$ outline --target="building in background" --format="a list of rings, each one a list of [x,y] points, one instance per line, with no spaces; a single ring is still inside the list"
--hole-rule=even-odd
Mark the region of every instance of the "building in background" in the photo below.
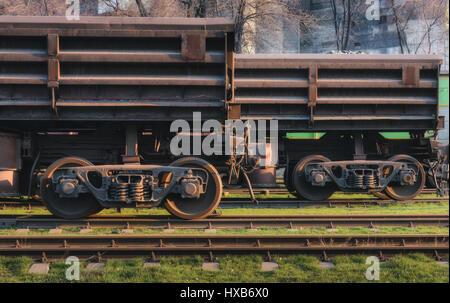
[[[351,14],[351,30],[348,36],[348,43],[344,50],[374,54],[399,54],[403,53],[420,54],[435,54],[442,55],[444,62],[441,70],[448,75],[449,63],[448,14],[447,18],[447,27],[437,24],[434,10],[430,9],[430,19],[426,20],[419,14],[412,14],[402,33],[409,49],[401,45],[395,12],[391,3],[396,3],[404,12],[405,8],[399,6],[409,0],[385,0],[351,1],[355,7],[351,12],[344,12],[338,7],[335,14],[333,8],[333,0],[300,0],[299,8],[309,12],[317,17],[317,26],[308,33],[303,33],[290,26],[285,26],[290,20],[283,20],[279,25],[280,29],[274,32],[282,33],[282,37],[274,39],[277,43],[274,48],[263,41],[258,41],[258,31],[262,32],[261,36],[266,36],[266,31],[257,27],[257,31],[255,44],[257,53],[329,53],[339,51],[337,39],[342,37],[342,33],[336,34],[336,22],[342,21],[344,14]],[[376,2],[379,15],[371,20],[367,19],[366,12],[371,8]],[[425,5],[440,0],[415,0]],[[343,1],[336,1],[337,4]]]

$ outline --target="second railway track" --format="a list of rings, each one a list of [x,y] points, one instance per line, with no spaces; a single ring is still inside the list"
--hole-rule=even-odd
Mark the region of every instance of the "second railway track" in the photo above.
[[[380,257],[413,252],[419,252],[434,256],[438,259],[443,255],[448,253],[449,246],[448,235],[442,234],[428,234],[426,235],[254,235],[250,236],[188,235],[179,236],[171,235],[156,235],[152,236],[132,235],[99,235],[68,236],[16,235],[0,236],[0,255],[15,256],[29,256],[46,262],[50,259],[58,259],[73,255],[83,259],[124,258],[133,258],[137,256],[154,259],[162,255],[208,255],[212,261],[217,254],[264,254],[270,259],[272,254],[311,254],[321,256],[324,260],[333,255],[344,254],[365,254],[376,255]]]
[[[376,198],[343,198],[331,199],[320,201],[315,201],[301,200],[293,198],[265,198],[259,199],[257,203],[245,198],[228,198],[224,197],[219,206],[221,208],[291,208],[299,208],[311,206],[320,207],[348,206],[357,205],[383,205],[391,203],[400,203],[404,204],[413,203],[435,203],[448,202],[450,197],[437,197],[417,198],[403,201],[389,200],[384,200]],[[0,200],[0,209],[19,208],[25,208],[29,209],[45,207],[41,201],[35,200],[26,200],[10,198],[8,199],[4,198]]]
[[[228,229],[286,228],[292,230],[304,228],[310,228],[365,227],[375,229],[382,226],[399,226],[403,227],[432,226],[449,227],[449,215],[282,215],[240,216],[232,215],[216,216],[203,219],[191,220],[184,220],[162,215],[154,216],[98,216],[75,220],[63,220],[52,216],[42,215],[0,215],[0,228],[31,229],[45,228],[49,229],[76,228],[122,228],[128,230],[135,228],[166,229],[204,229],[208,230],[230,228]]]

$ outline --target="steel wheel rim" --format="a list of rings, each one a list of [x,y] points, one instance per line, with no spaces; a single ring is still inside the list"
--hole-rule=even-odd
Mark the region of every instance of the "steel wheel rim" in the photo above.
[[[209,179],[205,193],[201,195],[199,199],[183,199],[176,195],[168,195],[164,203],[165,208],[172,214],[183,219],[198,219],[206,217],[213,213],[219,204],[222,196],[222,181],[216,169],[208,162],[202,159],[193,157],[191,158],[182,158],[170,164],[170,166],[187,167],[196,167],[206,169],[209,175]]]
[[[323,156],[319,155],[311,155],[313,156],[308,156],[300,160],[295,167],[292,173],[292,179],[297,193],[301,196],[309,200],[314,201],[327,200],[336,190],[336,186],[331,183],[326,184],[324,187],[314,186],[308,183],[304,174],[304,169],[305,165],[309,163],[327,162],[331,161],[329,159]]]
[[[406,200],[411,199],[415,197],[420,194],[424,187],[425,183],[426,176],[422,164],[414,158],[410,156],[406,155],[397,155],[390,158],[389,161],[393,161],[395,162],[402,161],[414,164],[418,167],[418,178],[416,182],[412,185],[408,186],[395,185],[387,186],[384,192],[391,198],[397,200]]]
[[[44,204],[50,212],[56,216],[66,219],[76,219],[92,215],[98,213],[103,209],[93,195],[89,194],[82,194],[77,198],[60,198],[54,191],[52,179],[54,172],[66,165],[91,166],[94,165],[85,159],[68,157],[58,160],[49,166],[44,175],[42,176],[40,184],[40,194]]]
[[[306,199],[299,194],[298,194],[293,183],[292,174],[292,172],[290,175],[288,169],[286,168],[283,175],[285,185],[289,193],[296,196],[298,198],[304,200],[302,199]],[[290,178],[288,177],[291,176]]]

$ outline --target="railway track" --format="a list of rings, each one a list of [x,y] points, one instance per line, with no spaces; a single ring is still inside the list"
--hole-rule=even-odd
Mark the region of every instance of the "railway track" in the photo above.
[[[0,215],[0,227],[20,229],[51,229],[74,228],[123,228],[130,232],[133,228],[170,229],[204,229],[208,231],[227,228],[231,229],[283,228],[294,230],[305,228],[318,228],[322,227],[334,229],[340,227],[365,227],[375,229],[382,226],[399,226],[403,227],[432,226],[449,227],[449,215],[298,215],[268,216],[264,215],[254,216],[215,216],[204,219],[190,220],[178,219],[174,217],[161,215],[153,216],[98,216],[75,220],[67,220],[45,215]]]
[[[444,234],[428,234],[424,235],[277,235],[273,236],[261,235],[250,236],[188,235],[179,236],[171,235],[145,236],[130,235],[80,236],[32,236],[16,235],[0,236],[0,254],[12,256],[29,256],[45,261],[74,255],[82,259],[127,258],[141,257],[155,259],[162,255],[205,255],[213,259],[216,255],[229,254],[261,254],[270,258],[272,254],[305,254],[318,255],[325,259],[334,255],[345,254],[368,254],[382,257],[401,253],[420,252],[438,257],[449,252],[449,236]]]
[[[254,188],[253,190],[256,195],[282,195],[289,194],[289,191],[284,187],[275,187],[271,188]],[[245,187],[240,187],[242,188],[224,188],[224,192],[228,194],[239,195],[247,195],[249,194],[249,190]],[[428,188],[424,188],[421,193],[424,194],[434,194],[436,193],[436,189]],[[349,194],[347,193],[338,191],[336,194]]]
[[[366,205],[382,205],[396,202],[399,203],[437,203],[449,201],[449,197],[431,197],[427,198],[417,198],[403,201],[389,200],[383,200],[376,198],[358,198],[348,199],[344,198],[323,200],[324,201],[316,201],[302,200],[291,198],[268,198],[258,199],[257,204],[249,199],[239,198],[223,198],[219,206],[221,208],[242,208],[246,207],[269,208],[290,208],[294,207],[299,208],[310,206],[326,206],[330,207],[337,206]],[[0,200],[0,209],[17,208],[25,208],[29,209],[38,208],[43,208],[44,206],[41,201],[35,200],[11,199],[4,198]]]
[[[318,201],[314,201],[294,199],[287,198],[285,199],[275,198],[259,199],[257,203],[250,200],[246,200],[241,198],[230,198],[222,199],[219,207],[224,208],[244,208],[248,207],[263,208],[299,208],[311,206],[320,207],[326,206],[330,207],[339,206],[345,206],[350,207],[353,205],[383,205],[391,203],[437,203],[449,201],[449,197],[433,197],[431,198],[417,198],[403,201],[389,200],[383,200],[376,198],[359,198],[347,199],[343,198]]]

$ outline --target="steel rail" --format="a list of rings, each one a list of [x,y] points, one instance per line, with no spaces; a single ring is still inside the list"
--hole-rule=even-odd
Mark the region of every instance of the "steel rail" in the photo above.
[[[420,252],[437,256],[449,253],[449,236],[445,234],[422,234],[420,235],[270,235],[240,236],[196,235],[163,235],[147,236],[129,235],[55,236],[48,236],[0,235],[0,255],[38,257],[44,259],[58,259],[65,256],[77,256],[81,258],[127,258],[140,256],[154,258],[160,255],[209,255],[212,259],[215,254],[263,254],[269,257],[273,254],[311,254],[325,257],[340,254],[366,254],[382,256],[414,252]]]
[[[404,204],[415,203],[437,203],[449,201],[449,197],[433,197],[431,198],[416,198],[409,200],[402,201],[392,200],[383,200],[376,198],[357,198],[349,199],[343,198],[318,201],[303,200],[288,198],[284,199],[276,198],[259,199],[257,203],[253,202],[250,200],[245,200],[241,198],[223,198],[219,206],[222,208],[252,207],[265,208],[290,208],[294,207],[299,208],[310,206],[326,206],[331,207],[339,205],[343,206],[362,205],[383,205],[393,203],[400,203]]]
[[[255,194],[266,195],[285,194],[289,194],[289,192],[286,187],[273,187],[271,188],[254,188],[253,190]],[[224,188],[224,192],[226,192],[229,194],[242,194],[244,195],[249,194],[248,188],[244,187],[240,187],[242,188]],[[426,188],[422,190],[421,194],[432,194],[436,193],[436,189],[428,188]],[[344,194],[348,194],[350,193],[343,192],[339,192],[339,191],[335,193]]]
[[[218,207],[225,208],[247,207],[270,208],[288,208],[295,207],[299,208],[309,206],[328,206],[330,207],[338,205],[350,206],[353,205],[381,205],[398,202],[403,204],[414,203],[437,203],[449,201],[448,197],[417,198],[403,201],[391,200],[383,200],[376,198],[359,198],[349,199],[343,198],[318,201],[301,200],[293,198],[269,198],[259,199],[257,203],[251,201],[243,198],[228,198],[224,197]],[[29,209],[36,208],[41,208],[45,207],[41,201],[35,200],[27,200],[3,198],[0,201],[0,209],[15,208],[25,207]]]
[[[449,214],[445,215],[277,215],[265,215],[237,216],[230,215],[224,216],[215,216],[204,219],[190,220],[185,220],[163,215],[145,216],[97,216],[75,220],[67,220],[45,215],[0,215],[0,227],[7,228],[35,229],[40,228],[56,229],[67,228],[124,228],[128,230],[138,227],[157,229],[201,229],[248,228],[252,229],[261,228],[287,228],[291,230],[306,228],[314,228],[359,227],[376,228],[382,226],[399,226],[403,227],[432,226],[449,227]]]

